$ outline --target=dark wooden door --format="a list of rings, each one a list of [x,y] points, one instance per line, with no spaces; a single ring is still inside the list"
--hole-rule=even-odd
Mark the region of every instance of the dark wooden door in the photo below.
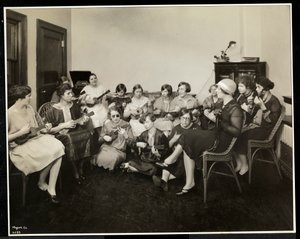
[[[23,85],[27,85],[27,17],[24,15],[7,9],[6,14],[6,38],[7,60],[6,58],[7,64],[7,86],[8,88],[12,85],[18,84]]]
[[[67,30],[63,28],[49,23],[41,20],[37,20],[37,107],[41,106],[42,104],[51,100],[51,94],[55,91],[57,83],[62,75],[66,75],[67,71],[66,44],[66,40]]]

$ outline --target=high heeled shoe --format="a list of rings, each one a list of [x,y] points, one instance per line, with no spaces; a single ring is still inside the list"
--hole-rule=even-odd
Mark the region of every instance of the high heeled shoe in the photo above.
[[[196,189],[196,187],[194,186],[188,189],[184,189],[183,187],[181,191],[176,193],[177,196],[181,196],[186,195],[189,193],[191,193],[195,191]]]
[[[163,162],[162,163],[158,162],[156,162],[155,165],[162,169],[167,169],[169,165]]]
[[[168,190],[168,183],[162,179],[155,175],[153,175],[152,178],[154,185],[161,188],[162,190],[163,188],[163,191],[167,192]]]
[[[57,197],[56,195],[52,195],[47,191],[46,190],[49,200],[50,198],[51,203],[55,204],[59,204],[60,202]]]

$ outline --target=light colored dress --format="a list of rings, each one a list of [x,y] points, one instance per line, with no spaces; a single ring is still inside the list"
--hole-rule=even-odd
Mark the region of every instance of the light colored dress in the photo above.
[[[187,109],[191,109],[199,106],[198,103],[197,99],[191,95],[187,94],[184,97],[178,96],[174,98],[171,102],[170,107],[170,111],[175,111],[176,106],[180,108],[181,109],[185,108]],[[174,121],[173,123],[174,127],[180,124],[180,120],[178,116]]]
[[[91,112],[93,110],[94,114],[91,118],[93,125],[94,128],[102,127],[104,122],[107,118],[107,112],[108,114],[107,106],[105,100],[102,100],[102,103],[96,104],[94,106],[90,107],[84,105],[82,110],[87,109],[87,113]],[[81,92],[85,91],[86,93],[83,98],[81,102],[84,104],[88,103],[94,100],[92,98],[96,98],[103,94],[107,90],[101,85],[97,85],[96,87],[90,86],[92,85],[88,85],[83,88]]]
[[[64,150],[65,148],[63,144],[52,135],[46,134],[40,134],[35,137],[30,139],[22,145],[17,145],[14,141],[9,143],[10,153],[10,158],[14,165],[21,171],[26,175],[36,172],[41,170],[57,159],[65,154]],[[27,106],[27,114],[25,117],[18,112],[14,111],[14,107],[13,106],[8,109],[8,133],[11,134],[16,132],[28,123],[32,127],[39,127],[38,121],[41,122],[38,115],[31,106]]]
[[[134,97],[132,98],[132,102],[127,105],[124,111],[124,115],[130,111],[133,111],[139,109],[137,108],[142,108],[144,113],[147,112],[147,104],[149,99],[147,97],[141,96],[142,97],[138,99]],[[136,137],[140,135],[142,135],[140,134],[146,130],[146,129],[143,124],[142,125],[139,121],[139,119],[136,119],[132,118],[129,122],[132,129],[133,135]]]
[[[129,123],[121,119],[118,124],[114,124],[111,120],[107,120],[104,125],[102,129],[100,137],[100,141],[104,141],[102,136],[108,135],[112,137],[113,141],[110,143],[106,143],[104,142],[100,148],[100,151],[97,157],[96,164],[100,167],[107,169],[112,170],[124,161],[126,160],[126,150],[127,142],[133,139],[133,137]],[[122,135],[116,132],[118,127],[124,128],[128,135],[128,140]]]

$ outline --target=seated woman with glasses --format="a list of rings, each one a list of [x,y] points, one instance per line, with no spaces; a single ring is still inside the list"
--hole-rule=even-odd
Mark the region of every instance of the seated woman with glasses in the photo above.
[[[154,122],[156,119],[154,115],[150,113],[148,113],[142,117],[141,120],[146,129],[140,136],[136,138],[134,148],[138,150],[138,155],[127,163],[120,165],[129,172],[139,172],[143,174],[151,176],[155,174],[157,169],[154,163],[160,160],[166,156],[169,150],[169,145],[168,140],[164,133],[154,127]]]
[[[83,173],[83,168],[84,158],[89,157],[90,155],[90,142],[92,127],[91,125],[87,124],[89,120],[89,117],[81,112],[81,108],[80,105],[72,101],[73,97],[71,86],[68,84],[63,84],[58,88],[57,92],[60,99],[59,103],[55,104],[47,111],[45,116],[45,120],[53,125],[53,128],[49,131],[66,146],[66,154],[67,158],[71,163],[73,168],[74,176],[76,180],[77,184],[81,184],[85,177]]]
[[[40,116],[34,110],[30,104],[31,96],[31,88],[28,86],[15,86],[10,87],[9,96],[14,104],[8,109],[8,138],[10,159],[16,167],[26,175],[36,172],[41,171],[39,176],[38,187],[42,190],[47,192],[50,197],[52,203],[58,204],[59,202],[56,196],[56,184],[60,169],[62,157],[65,153],[63,144],[61,142],[51,135],[47,134],[51,128],[51,124],[44,124]],[[49,183],[46,183],[46,179],[49,174]],[[37,133],[39,128],[40,128],[42,134]]]
[[[99,153],[96,160],[96,164],[100,167],[102,167],[111,171],[118,167],[122,162],[126,160],[126,149],[127,145],[131,143],[133,139],[131,128],[128,122],[121,119],[121,114],[120,109],[112,106],[109,110],[108,116],[109,120],[106,121],[102,129],[99,140],[102,145]]]
[[[162,176],[161,178],[157,176],[156,175],[152,176],[153,181],[156,186],[161,187],[164,191],[168,191],[168,181],[172,179],[178,178],[183,176],[184,174],[183,154],[180,154],[176,160],[176,162],[170,165],[169,164],[169,168],[164,166],[168,166],[160,163],[155,163],[159,166],[163,168],[162,172]],[[173,129],[171,133],[168,138],[169,140],[169,145],[170,149],[174,149],[178,143],[178,141],[180,137],[183,133],[188,131],[191,130],[198,130],[202,128],[197,124],[192,122],[193,117],[192,112],[186,109],[182,109],[180,112],[180,117],[181,123],[173,128]]]

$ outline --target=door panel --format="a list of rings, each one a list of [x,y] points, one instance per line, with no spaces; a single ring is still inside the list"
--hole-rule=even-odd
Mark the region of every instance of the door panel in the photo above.
[[[12,85],[18,84],[23,85],[27,85],[27,17],[24,15],[10,10],[6,10],[6,50],[7,56],[6,60],[7,66],[7,86],[8,88]]]
[[[51,100],[52,93],[54,92],[57,84],[61,76],[66,75],[67,72],[66,67],[66,36],[67,30],[61,27],[45,22],[41,20],[38,20],[37,29],[38,36],[37,39],[37,107],[41,106],[42,104]]]

